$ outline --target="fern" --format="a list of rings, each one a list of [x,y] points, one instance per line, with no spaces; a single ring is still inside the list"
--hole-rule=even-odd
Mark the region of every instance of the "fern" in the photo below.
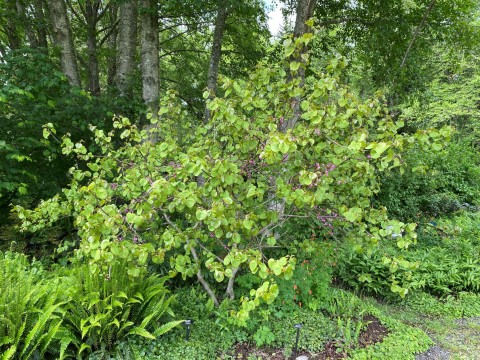
[[[37,357],[43,358],[46,353],[55,348],[54,344],[57,340],[56,335],[60,329],[63,318],[60,284],[58,280],[52,280],[45,276],[44,270],[35,263],[30,265],[25,256],[8,252],[0,255],[0,307],[2,314],[0,318],[0,352],[3,353],[1,360],[14,359],[22,360]]]
[[[183,321],[170,322],[161,327],[162,318],[167,314],[171,314],[170,305],[175,296],[167,297],[168,291],[164,285],[167,278],[163,278],[153,275],[144,275],[134,281],[128,274],[128,265],[120,260],[109,269],[107,274],[93,273],[87,264],[76,265],[70,272],[70,277],[74,279],[72,301],[67,305],[64,326],[80,342],[71,342],[67,345],[76,356],[86,353],[111,352],[118,341],[130,336],[139,336],[154,339],[158,328],[162,334]]]

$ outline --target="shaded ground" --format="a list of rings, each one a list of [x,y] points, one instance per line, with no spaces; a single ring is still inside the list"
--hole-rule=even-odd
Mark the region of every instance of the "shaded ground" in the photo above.
[[[290,350],[287,354],[284,349],[266,348],[257,348],[252,344],[243,343],[236,345],[235,352],[236,359],[246,359],[250,356],[262,357],[262,359],[277,360],[295,359],[296,357],[304,355],[310,360],[328,360],[345,359],[347,355],[338,350],[338,344],[332,341],[325,344],[325,347],[323,351],[319,353],[311,353],[304,351],[299,351],[298,354],[292,354]],[[358,342],[360,348],[362,348],[382,341],[384,337],[388,334],[388,329],[382,325],[380,323],[375,317],[368,315],[363,319],[368,323],[364,330],[360,334]]]

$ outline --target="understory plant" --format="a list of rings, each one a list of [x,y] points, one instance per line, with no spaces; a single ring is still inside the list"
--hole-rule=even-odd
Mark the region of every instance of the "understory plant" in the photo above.
[[[140,336],[151,340],[165,333],[184,321],[182,320],[169,321],[173,315],[169,305],[176,297],[168,295],[169,292],[164,284],[167,278],[149,274],[143,269],[135,279],[127,273],[131,270],[121,261],[117,261],[109,266],[107,270],[93,273],[88,263],[75,266],[69,271],[71,278],[71,300],[66,307],[63,337],[62,341],[69,342],[69,348],[71,353],[78,357],[82,357],[93,352],[100,352],[106,354],[112,351],[116,343],[128,337]]]
[[[415,225],[387,219],[386,209],[372,207],[370,197],[379,190],[378,174],[387,169],[400,166],[402,152],[411,144],[428,149],[432,141],[439,145],[450,134],[448,129],[421,131],[413,135],[399,134],[397,130],[404,125],[387,116],[381,97],[361,101],[340,83],[340,74],[346,63],[343,58],[334,58],[326,69],[312,69],[312,76],[303,83],[298,73],[308,65],[308,54],[302,54],[302,62],[292,61],[313,38],[311,33],[294,40],[288,38],[284,44],[284,60],[274,64],[261,62],[246,81],[221,79],[222,96],[207,101],[212,120],[195,128],[174,93],[166,93],[159,112],[148,129],[140,129],[128,119],[121,117],[114,120],[114,130],[108,133],[91,126],[100,154],[95,155],[80,142],[73,142],[68,135],[62,137],[63,153],[75,153],[82,164],[71,168],[71,183],[62,193],[41,203],[33,211],[17,206],[16,210],[24,230],[35,231],[48,226],[64,216],[72,216],[82,242],[77,255],[90,259],[92,272],[101,271],[101,265],[109,266],[119,258],[126,259],[132,276],[138,275],[138,269],[151,262],[165,266],[170,276],[184,279],[195,277],[218,307],[223,298],[235,299],[235,281],[237,274],[248,271],[260,279],[260,283],[242,297],[239,306],[231,311],[232,319],[245,326],[250,311],[264,303],[271,304],[279,293],[277,278],[291,279],[297,261],[294,254],[283,252],[282,231],[291,218],[336,217],[345,237],[355,241],[354,249],[359,250],[374,246],[393,233],[405,232],[396,246],[406,249],[415,239]],[[57,130],[49,123],[45,128],[45,137],[52,138]]]
[[[38,262],[30,264],[25,255],[8,252],[0,254],[0,360],[17,359],[43,359],[56,353],[63,357],[62,348],[58,348],[58,340],[63,320],[65,299],[60,281],[53,279],[45,279],[46,273]]]
[[[393,244],[377,249],[369,254],[354,252],[348,244],[341,247],[338,258],[338,265],[335,269],[335,275],[341,282],[363,292],[388,297],[391,292],[391,287],[396,284],[410,291],[423,291],[442,298],[467,292],[478,293],[480,289],[480,273],[479,269],[480,249],[478,220],[479,216],[478,212],[465,211],[456,214],[453,218],[444,218],[436,219],[424,225],[420,228],[417,246],[402,254]]]

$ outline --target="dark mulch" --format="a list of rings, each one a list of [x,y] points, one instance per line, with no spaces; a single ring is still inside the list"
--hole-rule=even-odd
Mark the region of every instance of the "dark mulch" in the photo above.
[[[306,351],[300,351],[289,358],[285,357],[283,349],[273,348],[256,348],[253,344],[243,343],[237,344],[234,350],[236,358],[245,360],[252,355],[263,359],[276,360],[289,360],[301,355],[307,356],[309,360],[334,360],[343,359],[347,357],[345,353],[341,353],[337,352],[337,345],[335,341],[331,341],[326,344],[324,350],[319,353],[310,353]],[[367,326],[361,333],[359,337],[359,347],[363,348],[382,341],[384,337],[388,334],[388,329],[380,324],[379,320],[371,315],[364,316],[364,321],[368,322]]]
[[[363,330],[359,337],[359,348],[363,348],[368,346],[382,341],[384,337],[388,334],[388,329],[380,323],[378,319],[370,315],[364,316],[364,321],[369,322],[365,330]]]

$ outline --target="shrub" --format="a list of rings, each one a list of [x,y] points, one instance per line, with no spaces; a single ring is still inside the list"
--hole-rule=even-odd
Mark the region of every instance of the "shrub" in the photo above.
[[[478,219],[480,214],[476,213],[463,212],[452,218],[439,219],[422,227],[417,245],[408,251],[401,254],[396,248],[391,245],[370,253],[358,252],[347,244],[341,247],[338,260],[338,266],[335,270],[335,275],[341,281],[358,290],[383,296],[388,297],[393,284],[397,284],[402,288],[412,290],[421,289],[432,294],[443,297],[467,291],[478,293],[480,289],[480,248]]]
[[[71,168],[72,180],[63,193],[43,202],[33,211],[15,207],[25,229],[37,231],[65,216],[73,216],[82,243],[77,253],[89,257],[93,263],[110,262],[120,256],[127,258],[132,266],[143,266],[150,260],[156,263],[169,262],[169,276],[196,277],[217,306],[220,302],[219,290],[234,298],[235,275],[241,270],[250,272],[261,278],[261,284],[242,299],[240,306],[230,314],[245,325],[249,312],[264,302],[270,305],[278,294],[277,278],[291,279],[296,262],[294,255],[275,250],[280,232],[292,218],[312,216],[320,208],[338,215],[340,224],[350,238],[358,239],[364,247],[372,246],[388,234],[390,225],[397,231],[404,229],[405,235],[398,246],[407,247],[413,241],[415,225],[388,220],[383,209],[372,208],[370,198],[378,189],[378,173],[399,166],[403,149],[413,142],[428,148],[432,140],[441,148],[440,140],[449,137],[449,129],[420,132],[412,136],[397,133],[403,125],[386,115],[380,99],[360,100],[339,82],[339,74],[346,64],[343,58],[332,59],[325,72],[315,71],[303,86],[298,73],[305,64],[290,62],[292,55],[311,41],[313,34],[307,34],[297,40],[285,40],[285,61],[277,64],[260,64],[247,81],[222,80],[223,96],[208,101],[212,117],[209,123],[192,131],[186,115],[174,94],[167,92],[160,110],[162,122],[143,131],[126,118],[114,119],[114,131],[108,133],[91,126],[101,155],[92,154],[82,143],[63,137],[63,152],[76,154],[87,166]],[[55,134],[53,126],[47,125],[44,132],[47,138]],[[112,139],[124,140],[118,147]]]
[[[457,140],[450,143],[441,152],[423,151],[419,150],[409,153],[405,160],[408,166],[403,173],[393,171],[382,178],[381,192],[376,196],[376,202],[380,205],[386,206],[391,217],[400,219],[404,221],[417,221],[451,214],[462,209],[476,209],[480,202],[480,163],[477,149],[467,140]]]

